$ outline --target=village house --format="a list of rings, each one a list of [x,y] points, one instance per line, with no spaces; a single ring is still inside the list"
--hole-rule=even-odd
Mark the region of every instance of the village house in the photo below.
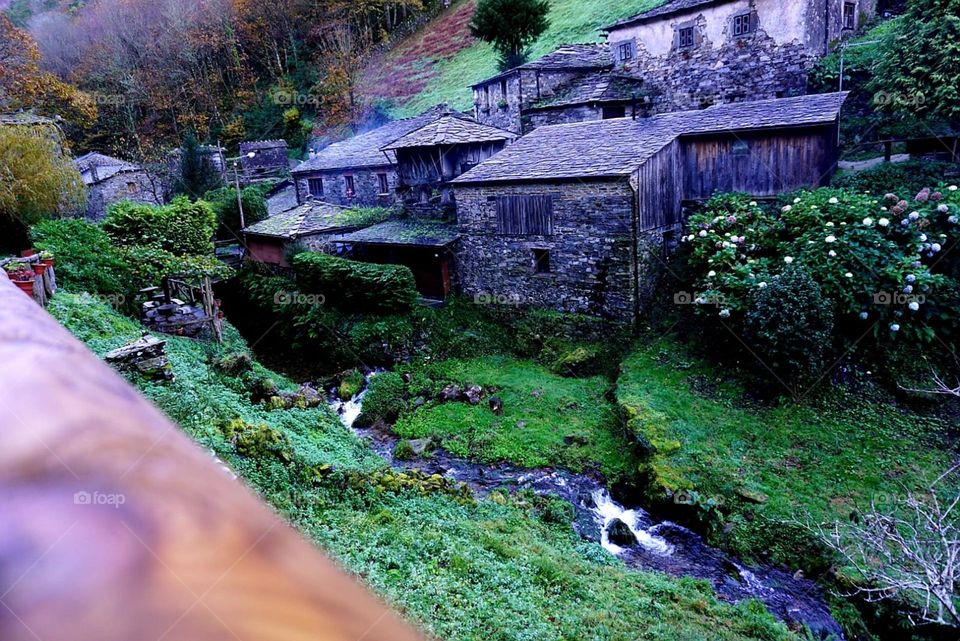
[[[317,152],[293,170],[297,201],[301,203],[314,199],[345,206],[388,206],[394,204],[398,181],[395,163],[381,150],[384,146],[434,120],[447,110],[446,105],[440,105],[412,118],[394,121],[372,130],[332,144]]]
[[[840,40],[878,12],[878,0],[674,0],[604,28],[608,41],[601,44],[567,45],[538,60],[495,76],[473,86],[476,120],[524,134],[540,126],[701,108],[715,104],[803,95],[807,89],[807,77],[815,61],[834,47]]]
[[[84,217],[93,220],[103,220],[110,205],[124,200],[136,203],[156,205],[163,204],[164,187],[158,177],[151,175],[139,165],[99,153],[91,152],[74,160],[87,191],[87,206]]]
[[[284,140],[261,140],[241,142],[239,146],[240,154],[239,160],[242,173],[241,180],[247,183],[285,176],[290,173],[290,162],[288,156],[288,143]]]
[[[517,138],[516,134],[487,125],[483,125],[462,114],[451,111],[383,147],[382,151],[394,159],[397,169],[397,193],[407,211],[425,216],[441,216],[454,213],[455,206],[451,181],[478,164],[492,157]]]
[[[771,100],[719,105],[698,111],[668,113],[646,118],[624,118],[542,127],[515,142],[501,153],[455,179],[459,236],[456,252],[458,285],[465,295],[518,301],[525,305],[596,315],[631,323],[648,299],[667,253],[680,237],[684,202],[705,200],[718,191],[736,191],[767,197],[800,187],[825,185],[836,165],[839,113],[846,94],[823,94]]]
[[[256,262],[279,267],[289,267],[288,254],[293,249],[326,252],[331,253],[337,248],[330,242],[336,235],[355,230],[360,226],[347,214],[346,209],[337,205],[316,201],[310,201],[274,215],[243,230],[247,252],[247,258]]]

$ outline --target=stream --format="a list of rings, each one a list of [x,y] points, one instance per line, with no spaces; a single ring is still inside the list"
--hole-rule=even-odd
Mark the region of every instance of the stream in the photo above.
[[[361,411],[366,388],[350,401],[340,400],[333,388],[328,394],[329,405],[339,416],[344,425],[369,442],[375,451],[393,467],[401,469],[419,469],[430,474],[439,474],[467,485],[477,496],[484,497],[496,489],[527,489],[539,494],[562,498],[574,506],[574,529],[583,538],[600,543],[605,550],[621,559],[629,567],[663,572],[675,576],[690,576],[709,581],[722,599],[733,602],[753,598],[763,602],[772,614],[789,624],[807,626],[815,638],[844,640],[841,627],[833,618],[815,582],[772,567],[762,566],[748,567],[721,551],[706,544],[698,534],[680,525],[667,521],[657,522],[641,507],[626,508],[615,501],[598,475],[576,474],[562,470],[518,468],[507,464],[478,464],[437,449],[426,458],[410,461],[396,460],[392,454],[399,438],[382,430],[354,428],[354,424]],[[636,539],[636,543],[622,546],[611,541],[611,528],[615,526],[621,531],[614,539],[623,544],[623,523]]]

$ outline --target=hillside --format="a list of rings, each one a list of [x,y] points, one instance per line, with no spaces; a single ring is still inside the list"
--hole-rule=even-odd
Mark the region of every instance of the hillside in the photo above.
[[[468,28],[477,0],[460,0],[450,9],[369,63],[359,81],[360,93],[367,101],[387,101],[394,116],[410,116],[443,101],[457,108],[468,109],[473,102],[468,86],[497,73],[497,59],[492,47],[472,37]],[[598,0],[586,3],[575,0],[551,0],[550,28],[530,49],[531,58],[542,56],[563,44],[602,40],[600,28],[618,20],[662,4],[665,0]]]

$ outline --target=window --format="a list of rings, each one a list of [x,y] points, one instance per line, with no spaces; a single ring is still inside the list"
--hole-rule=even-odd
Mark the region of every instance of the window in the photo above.
[[[626,107],[623,105],[611,105],[602,107],[602,119],[606,120],[607,119],[622,118],[626,116]]]
[[[506,78],[500,79],[500,95],[502,100],[505,101],[507,100],[508,87]]]
[[[484,100],[483,105],[484,109],[489,110],[490,106],[490,89],[489,85],[484,86]]]
[[[694,27],[686,27],[678,30],[678,48],[686,48],[694,46]]]
[[[633,42],[628,42],[619,43],[618,50],[618,58],[621,63],[626,63],[633,59]]]
[[[733,21],[733,36],[742,36],[750,33],[754,31],[754,22],[752,13],[743,14],[734,16]]]
[[[538,274],[546,274],[551,273],[550,252],[548,249],[533,249],[534,272]]]
[[[550,195],[533,195],[531,196],[497,196],[496,203],[498,233],[513,236],[536,235],[545,236],[553,234],[552,224],[553,200]]]
[[[127,194],[131,195],[135,194],[137,190],[137,186],[135,182],[127,182],[126,185]]]
[[[744,140],[737,140],[733,143],[731,151],[734,156],[748,156],[750,152],[750,147],[748,142]]]
[[[856,29],[856,2],[845,2],[843,5],[843,29]]]
[[[387,174],[383,173],[379,173],[377,174],[379,185],[379,194],[384,195],[389,194],[389,187],[388,178]]]
[[[347,197],[353,197],[355,194],[355,185],[353,176],[345,176],[345,182],[346,188],[345,192]]]
[[[324,191],[323,182],[322,178],[309,178],[308,181],[308,190],[310,195],[315,198],[320,198],[324,196]]]

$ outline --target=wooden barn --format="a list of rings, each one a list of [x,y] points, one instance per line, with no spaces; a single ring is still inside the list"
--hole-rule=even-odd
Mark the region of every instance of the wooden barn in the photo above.
[[[517,138],[516,134],[487,125],[480,124],[468,116],[455,112],[450,112],[383,147],[384,152],[395,160],[398,173],[398,192],[406,207],[417,209],[438,209],[454,207],[453,194],[449,182],[475,166],[497,154],[508,144]]]
[[[504,297],[527,305],[633,321],[650,294],[666,254],[680,235],[684,202],[707,199],[716,191],[741,191],[763,198],[798,188],[825,185],[836,165],[839,112],[847,94],[824,94],[762,101],[719,105],[704,110],[664,114],[642,119],[625,118],[541,127],[454,181],[460,237],[457,250],[458,282],[466,295]]]

